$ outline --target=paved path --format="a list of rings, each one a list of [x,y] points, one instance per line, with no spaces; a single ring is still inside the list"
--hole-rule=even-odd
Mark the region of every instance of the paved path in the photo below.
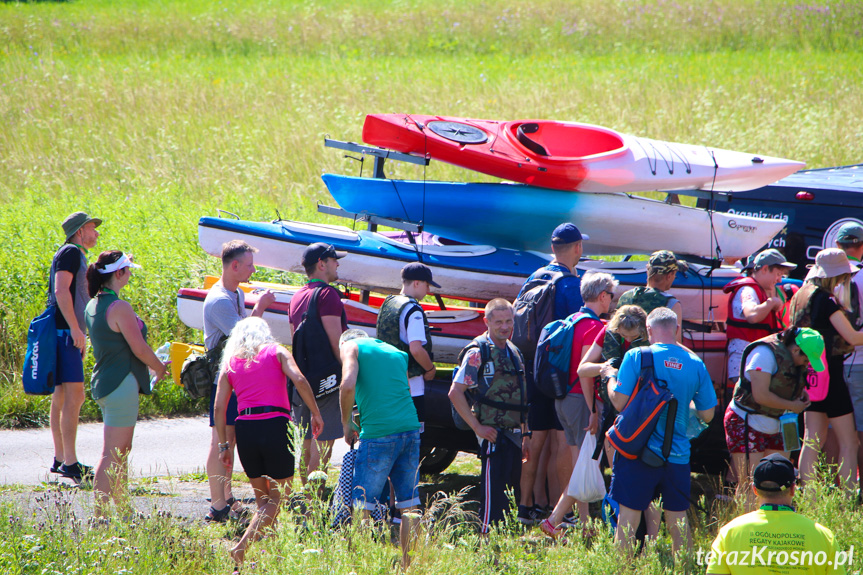
[[[175,476],[204,469],[210,441],[211,433],[206,416],[189,418],[158,419],[139,421],[136,426],[130,462],[130,477],[157,477]],[[37,485],[46,480],[54,480],[56,476],[48,472],[53,456],[53,444],[49,428],[20,430],[0,430],[0,484]],[[94,465],[101,453],[103,428],[101,422],[79,425],[77,444],[78,457],[86,464]],[[344,441],[337,440],[334,447],[333,463],[339,466],[347,447]],[[242,468],[237,457],[237,471]]]

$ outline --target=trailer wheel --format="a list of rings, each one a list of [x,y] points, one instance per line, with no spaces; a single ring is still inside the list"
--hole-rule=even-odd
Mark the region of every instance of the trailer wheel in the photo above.
[[[421,474],[438,474],[446,470],[456,457],[458,453],[457,450],[438,447],[421,448],[420,455],[420,470]]]

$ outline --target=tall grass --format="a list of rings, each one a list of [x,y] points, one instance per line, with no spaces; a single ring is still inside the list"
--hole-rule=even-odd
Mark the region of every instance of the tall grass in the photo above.
[[[544,117],[584,121],[650,137],[800,159],[815,167],[854,163],[863,157],[859,110],[863,109],[863,62],[859,24],[863,9],[858,3],[805,4],[776,0],[675,3],[659,0],[492,2],[444,0],[432,3],[414,0],[285,2],[127,1],[0,3],[0,232],[11,247],[0,254],[0,415],[0,426],[44,421],[46,400],[25,398],[16,390],[28,321],[42,310],[48,265],[61,237],[59,221],[80,208],[105,219],[97,251],[116,248],[133,252],[144,267],[124,294],[149,325],[153,345],[172,339],[201,340],[177,322],[174,297],[179,287],[199,284],[201,274],[218,268],[196,245],[196,219],[222,208],[250,219],[288,218],[318,220],[316,201],[333,203],[318,177],[324,172],[358,174],[361,165],[322,145],[324,136],[359,142],[365,113],[402,111],[494,118]],[[426,169],[392,164],[387,174],[395,177],[472,180],[490,179],[435,162]],[[195,409],[169,386],[163,393],[168,413]],[[89,403],[84,413],[95,417],[96,407]]]

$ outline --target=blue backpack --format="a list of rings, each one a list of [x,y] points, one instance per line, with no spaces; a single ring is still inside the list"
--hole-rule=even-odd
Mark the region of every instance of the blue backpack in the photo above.
[[[49,395],[53,393],[55,385],[57,338],[57,331],[55,319],[56,305],[48,305],[47,309],[31,322],[28,333],[27,349],[25,355],[23,371],[23,386],[26,394],[37,395]]]
[[[607,439],[620,456],[632,460],[638,459],[653,467],[662,467],[667,461],[670,453],[678,401],[662,382],[656,377],[652,352],[649,347],[642,347],[641,352],[641,369],[636,385],[627,403],[617,416],[614,423],[607,433]],[[667,408],[666,424],[661,457],[647,448],[647,442],[655,429],[662,411]]]
[[[569,381],[573,334],[576,326],[583,319],[593,319],[598,321],[598,317],[589,309],[583,307],[579,312],[575,313],[564,319],[550,322],[541,331],[534,358],[534,381],[538,390],[549,398],[560,399],[566,396],[569,390]]]

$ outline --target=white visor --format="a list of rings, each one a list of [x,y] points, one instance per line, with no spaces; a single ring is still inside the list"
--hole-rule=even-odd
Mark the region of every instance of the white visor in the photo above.
[[[132,262],[130,258],[124,253],[116,262],[109,264],[103,269],[96,269],[101,274],[109,274],[119,270],[127,267],[136,268],[141,268],[141,266]]]

